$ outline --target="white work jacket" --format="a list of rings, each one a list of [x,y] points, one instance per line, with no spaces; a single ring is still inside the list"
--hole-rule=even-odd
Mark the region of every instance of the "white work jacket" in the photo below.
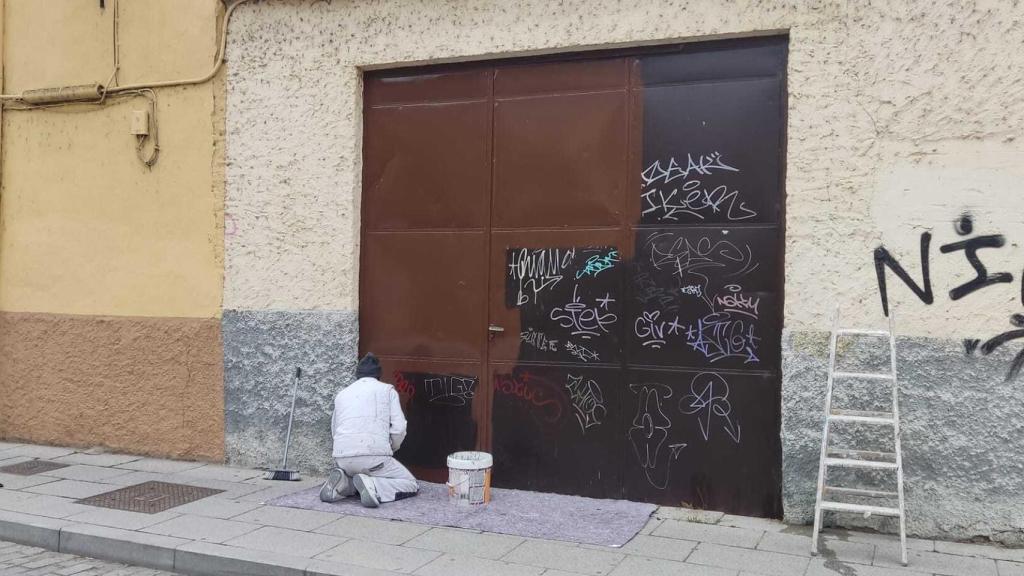
[[[357,380],[336,394],[332,419],[333,457],[338,458],[364,456],[390,456],[398,449],[406,435],[407,423],[401,408],[399,396],[393,386],[371,377],[365,377]]]

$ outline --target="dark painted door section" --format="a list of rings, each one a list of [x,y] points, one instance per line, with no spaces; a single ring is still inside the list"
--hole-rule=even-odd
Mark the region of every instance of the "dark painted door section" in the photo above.
[[[430,479],[444,478],[446,453],[476,447],[494,452],[496,486],[676,504],[762,516],[781,516],[780,373],[786,38],[689,44],[636,52],[392,71],[367,74],[361,290],[361,348],[378,353],[405,401],[412,430],[398,457]]]

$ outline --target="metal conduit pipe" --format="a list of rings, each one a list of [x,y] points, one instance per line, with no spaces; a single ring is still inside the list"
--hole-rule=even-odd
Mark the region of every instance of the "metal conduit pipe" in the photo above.
[[[231,16],[237,7],[251,0],[237,0],[226,9],[222,24],[216,57],[213,67],[207,74],[196,78],[133,84],[122,86],[105,87],[99,84],[94,84],[29,90],[17,95],[0,95],[0,101],[18,101],[33,105],[49,105],[80,102],[100,102],[108,95],[157,88],[201,84],[210,80],[218,73],[224,62],[228,29]],[[115,51],[115,66],[112,78],[116,75],[118,64]]]

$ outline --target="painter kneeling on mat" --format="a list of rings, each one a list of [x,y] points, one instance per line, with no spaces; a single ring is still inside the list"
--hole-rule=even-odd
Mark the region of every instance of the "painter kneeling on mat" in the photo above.
[[[381,503],[415,495],[419,491],[415,476],[392,456],[406,436],[407,423],[401,408],[399,396],[393,386],[380,381],[381,367],[377,358],[370,353],[360,360],[356,370],[356,381],[336,394],[332,419],[333,453],[337,468],[332,469],[320,492],[320,499],[325,502],[334,502],[358,493],[362,504],[368,507],[377,507]]]

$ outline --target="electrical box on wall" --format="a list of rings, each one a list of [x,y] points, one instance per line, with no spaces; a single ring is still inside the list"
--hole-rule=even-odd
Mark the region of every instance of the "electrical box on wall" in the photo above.
[[[133,111],[131,123],[131,134],[138,136],[145,136],[149,135],[149,113],[145,110],[138,110]]]

